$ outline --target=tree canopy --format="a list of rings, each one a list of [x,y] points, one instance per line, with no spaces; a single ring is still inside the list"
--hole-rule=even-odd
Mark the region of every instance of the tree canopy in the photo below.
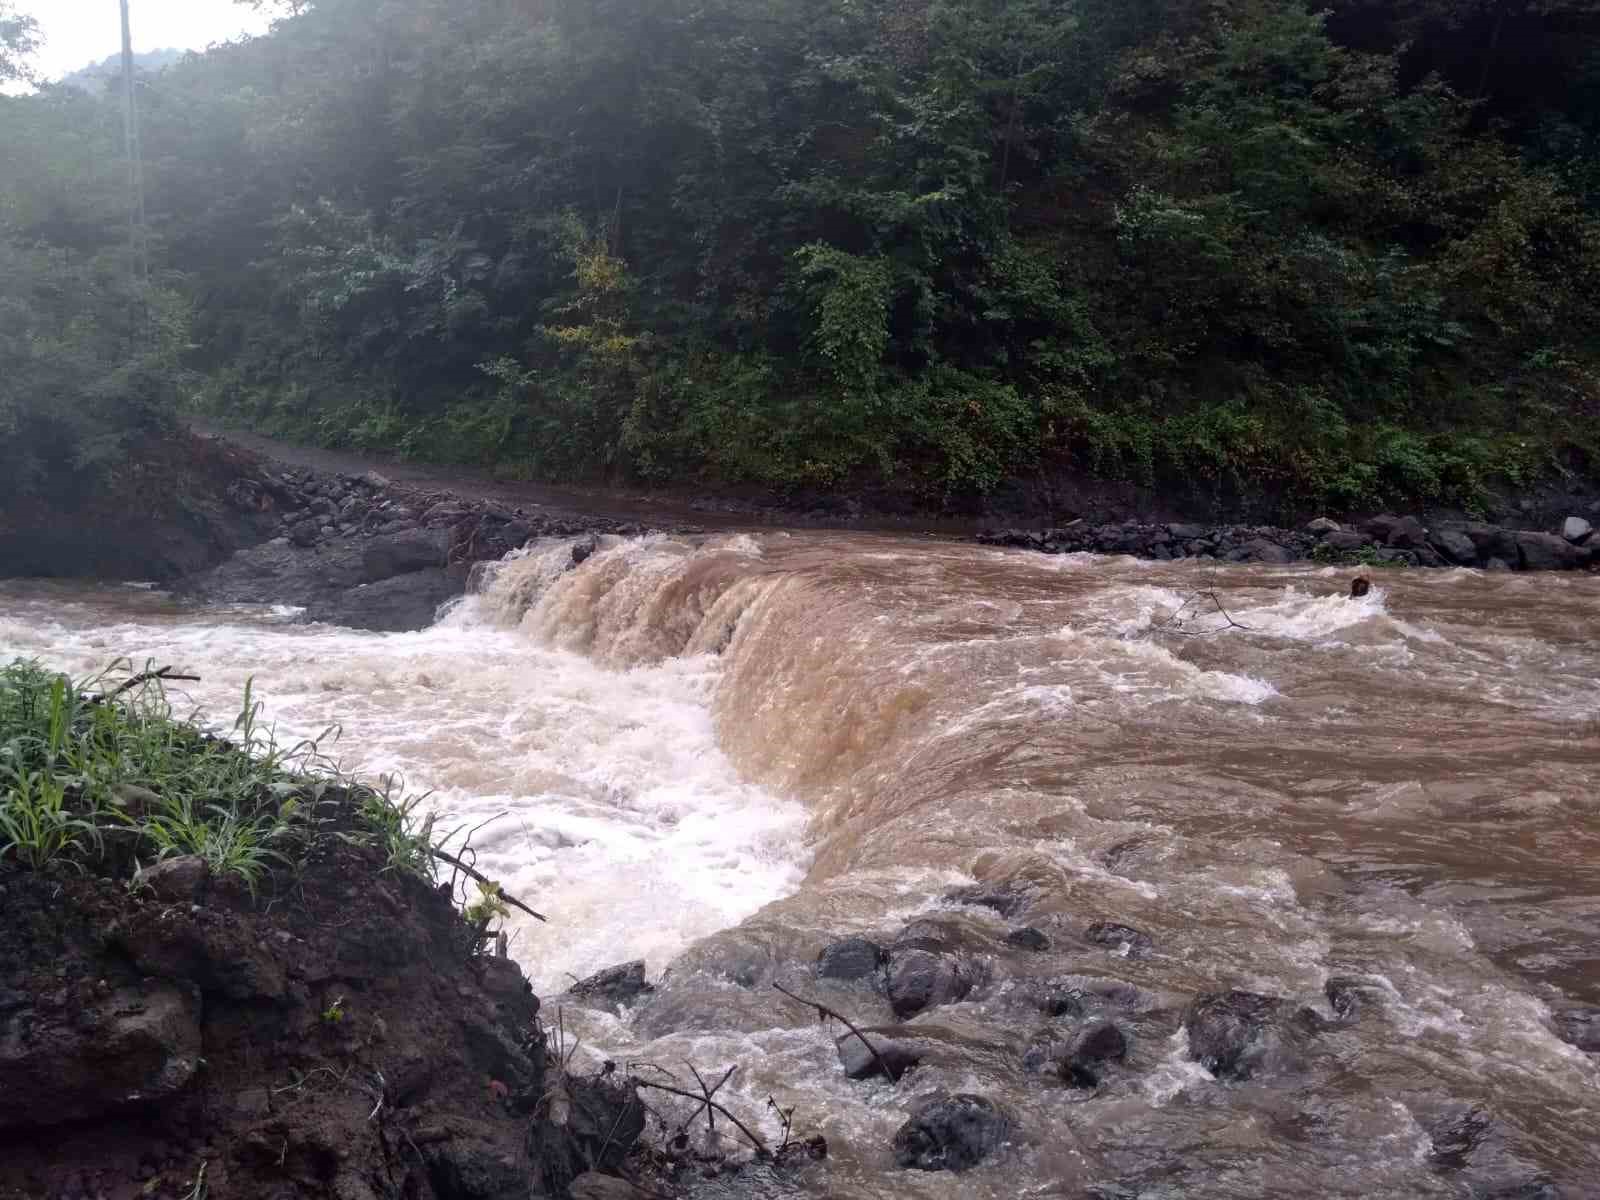
[[[1044,466],[1063,463],[1186,489],[1223,503],[1267,494],[1286,504],[1475,503],[1489,480],[1594,469],[1600,403],[1594,279],[1600,276],[1600,2],[1570,0],[1142,0],[311,0],[278,6],[273,32],[140,77],[155,277],[123,341],[115,100],[42,92],[0,100],[0,149],[20,166],[0,188],[6,303],[28,320],[5,324],[0,356],[29,364],[0,397],[0,411],[60,411],[72,395],[158,405],[172,396],[275,432],[483,464],[525,476],[747,481],[783,488],[888,483],[943,502]]]

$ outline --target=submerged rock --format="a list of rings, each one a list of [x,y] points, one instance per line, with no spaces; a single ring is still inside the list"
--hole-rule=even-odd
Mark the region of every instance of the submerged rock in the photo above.
[[[897,1081],[921,1062],[923,1053],[912,1043],[879,1036],[864,1030],[876,1054],[869,1050],[855,1034],[848,1032],[836,1039],[836,1050],[846,1076],[854,1081],[884,1076],[884,1067],[888,1069],[892,1081]]]
[[[1087,927],[1084,938],[1092,944],[1099,945],[1130,958],[1142,958],[1148,955],[1153,947],[1153,940],[1148,934],[1129,926],[1112,922],[1097,922]]]
[[[852,936],[831,943],[823,948],[817,959],[817,974],[821,978],[849,981],[875,976],[889,956],[879,944],[865,937]]]
[[[1107,1065],[1124,1061],[1128,1047],[1127,1037],[1119,1027],[1110,1021],[1096,1021],[1086,1025],[1074,1036],[1061,1067],[1061,1076],[1073,1087],[1090,1088],[1098,1086]]]
[[[929,1171],[949,1170],[959,1172],[975,1166],[1004,1145],[1011,1133],[1012,1123],[1003,1110],[986,1098],[971,1094],[959,1094],[951,1097],[936,1099],[920,1110],[896,1132],[893,1143],[896,1164],[901,1167]]]
[[[647,981],[645,962],[640,959],[606,968],[575,984],[569,991],[573,997],[596,1002],[605,1007],[622,1006],[654,991],[654,986]]]
[[[972,981],[962,964],[952,955],[921,949],[895,950],[890,962],[887,989],[891,1007],[897,1017],[905,1019],[934,1006],[959,1000],[965,997],[971,989]]]
[[[1238,990],[1197,996],[1185,1013],[1183,1024],[1188,1035],[1191,1057],[1219,1078],[1243,1080],[1251,1077],[1269,1054],[1276,1039],[1274,1022],[1284,1002],[1279,998]]]
[[[1035,927],[1025,926],[1010,930],[1004,939],[1007,944],[1018,948],[1036,952],[1048,950],[1051,944],[1047,936]]]
[[[946,901],[954,904],[988,908],[1004,916],[1015,916],[1026,908],[1032,899],[1032,890],[1013,882],[996,884],[981,884],[955,889],[945,894]]]

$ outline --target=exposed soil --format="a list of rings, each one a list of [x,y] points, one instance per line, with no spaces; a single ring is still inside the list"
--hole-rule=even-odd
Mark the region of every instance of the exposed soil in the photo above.
[[[410,876],[385,872],[377,851],[327,839],[283,890],[253,899],[242,887],[206,877],[193,859],[141,890],[109,880],[0,868],[0,1163],[0,1197],[11,1200],[122,1200],[205,1196],[209,1200],[316,1197],[462,1200],[562,1194],[583,1171],[617,1169],[643,1126],[643,1112],[629,1090],[604,1080],[569,1080],[549,1058],[532,989],[511,961],[471,954],[471,933],[447,893]]]

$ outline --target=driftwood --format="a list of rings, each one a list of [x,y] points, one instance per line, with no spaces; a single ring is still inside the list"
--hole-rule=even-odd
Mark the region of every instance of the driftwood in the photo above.
[[[841,1022],[859,1040],[876,1062],[883,1075],[892,1083],[898,1082],[898,1077],[891,1069],[868,1038],[847,1018],[840,1013],[817,1001],[800,996],[774,981],[773,985],[775,989],[787,997],[816,1010],[820,1021],[830,1018]]]
[[[1150,633],[1168,632],[1190,637],[1206,636],[1223,632],[1229,627],[1250,632],[1250,627],[1235,621],[1226,610],[1216,592],[1211,590],[1201,590],[1194,593],[1165,620],[1151,627]],[[1182,627],[1185,616],[1191,605],[1201,598],[1209,599],[1219,614],[1224,618],[1226,625],[1211,629],[1192,630]]]
[[[771,1158],[771,1153],[762,1139],[751,1131],[727,1108],[709,1097],[716,1089],[706,1089],[702,1080],[702,1091],[700,1095],[667,1084],[645,1080],[634,1076],[631,1081],[635,1087],[658,1090],[700,1103],[708,1109],[722,1114],[747,1138],[761,1158]],[[736,1068],[730,1068],[717,1085],[719,1089]]]
[[[430,847],[429,852],[432,856],[457,868],[482,885],[498,887],[496,883],[455,856],[436,847]],[[520,909],[541,922],[546,922],[547,918],[501,888],[498,893],[499,897],[509,904]]]
[[[88,702],[92,704],[104,704],[143,684],[154,681],[199,681],[200,677],[196,675],[178,674],[171,665],[154,670],[142,672],[131,677],[109,693],[89,697]]]

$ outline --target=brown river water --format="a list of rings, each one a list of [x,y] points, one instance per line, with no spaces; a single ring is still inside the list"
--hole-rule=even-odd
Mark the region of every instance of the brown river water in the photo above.
[[[512,950],[546,997],[605,964],[645,956],[661,990],[623,1016],[563,1009],[580,1058],[739,1070],[721,1096],[769,1138],[779,1132],[768,1096],[830,1142],[830,1159],[760,1194],[851,1197],[1600,1197],[1600,1061],[1556,1036],[1572,1005],[1600,1004],[1600,576],[1383,571],[1366,598],[1348,599],[1348,570],[1151,563],[860,535],[765,533],[615,541],[572,571],[568,544],[538,545],[483,573],[476,591],[421,634],[381,635],[296,623],[288,609],[189,609],[148,589],[0,583],[0,649],[85,674],[122,655],[191,667],[205,678],[185,694],[209,719],[228,724],[248,677],[285,738],[341,723],[340,758],[363,772],[399,772],[454,825],[488,823],[472,837],[483,866],[552,917],[548,926],[513,926]],[[768,986],[774,979],[876,1027],[893,1019],[870,988],[818,983],[809,967],[823,944],[852,933],[883,940],[919,917],[944,921],[982,982],[968,997],[911,1019],[926,1061],[897,1085],[844,1079],[829,1030]],[[1337,1024],[1246,1082],[1217,1081],[1190,1058],[1180,1014],[1195,993],[1238,988],[1283,997],[1331,1019],[1328,980],[1353,981],[1363,998],[1357,1020]],[[1042,981],[1069,977],[1114,998],[1131,1051],[1096,1089],[1071,1089],[1024,1069],[1024,1051],[1054,1024],[1032,1000]],[[896,1170],[889,1141],[917,1100],[941,1091],[992,1097],[1016,1118],[1011,1144],[961,1176]],[[1012,919],[944,899],[973,882],[1021,885],[1032,905]],[[1150,934],[1148,955],[1083,944],[1078,935],[1094,921],[1116,921]],[[1011,947],[1004,934],[1025,922],[1052,940],[1042,954]]]

